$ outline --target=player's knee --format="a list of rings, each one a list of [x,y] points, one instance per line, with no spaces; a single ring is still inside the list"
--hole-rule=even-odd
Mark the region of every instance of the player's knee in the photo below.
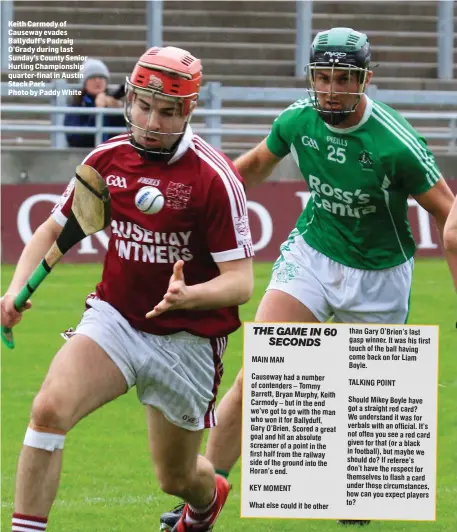
[[[36,396],[32,406],[31,422],[26,432],[25,437],[23,442],[25,446],[52,452],[63,449],[64,445],[66,431],[64,417],[62,414],[61,402],[54,398],[49,394],[41,392]]]
[[[160,487],[163,492],[167,494],[172,495],[183,498],[187,491],[190,484],[190,478],[182,473],[175,471],[157,471],[157,475]]]
[[[453,230],[446,230],[446,228],[443,237],[443,241],[446,251],[457,251],[457,229]]]
[[[55,431],[64,432],[68,431],[70,428],[70,416],[66,415],[64,406],[59,398],[47,393],[40,392],[35,398],[32,405],[31,418],[31,426],[37,426],[49,432]]]

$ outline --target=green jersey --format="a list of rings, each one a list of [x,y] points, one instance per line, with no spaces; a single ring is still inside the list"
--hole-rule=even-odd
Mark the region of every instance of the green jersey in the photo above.
[[[367,98],[366,110],[358,125],[345,129],[339,129],[326,124],[319,116],[309,99],[299,100],[286,109],[274,122],[267,143],[269,150],[279,158],[291,153],[308,185],[311,196],[297,223],[297,229],[309,245],[335,261],[354,268],[373,270],[392,267],[405,262],[413,256],[416,249],[407,216],[409,194],[416,195],[426,192],[438,181],[440,174],[433,157],[424,140],[400,114],[384,104]]]

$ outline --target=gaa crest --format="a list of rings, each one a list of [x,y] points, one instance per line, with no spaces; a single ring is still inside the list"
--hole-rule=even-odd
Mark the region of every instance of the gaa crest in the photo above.
[[[169,208],[177,210],[181,210],[187,207],[187,203],[190,201],[192,187],[179,183],[170,182],[167,188],[166,193],[166,204]]]

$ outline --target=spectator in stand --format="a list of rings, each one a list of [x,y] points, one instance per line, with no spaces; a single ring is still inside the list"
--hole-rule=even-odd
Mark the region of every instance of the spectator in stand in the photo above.
[[[83,88],[80,95],[74,95],[70,107],[91,107],[120,108],[124,105],[121,99],[123,96],[123,91],[117,90],[114,95],[109,95],[107,89],[110,76],[108,68],[100,59],[88,58],[82,66],[83,82]],[[68,145],[71,147],[86,148],[93,148],[96,144],[94,134],[72,133],[66,135]],[[66,114],[64,123],[66,126],[95,127],[96,121],[96,114]],[[125,120],[123,116],[105,115],[103,119],[103,125],[106,127],[125,127]],[[117,133],[108,134],[104,133],[102,140],[105,141],[117,135]]]

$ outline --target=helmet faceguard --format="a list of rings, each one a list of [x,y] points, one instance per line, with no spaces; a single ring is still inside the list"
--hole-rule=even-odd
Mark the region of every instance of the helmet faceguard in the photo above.
[[[316,110],[324,121],[331,125],[338,125],[355,111],[361,100],[367,85],[371,55],[371,49],[366,35],[355,31],[350,28],[334,28],[330,30],[318,33],[311,46],[310,62],[307,68],[311,90],[311,99]],[[342,109],[328,109],[322,106],[318,95],[326,95],[331,102],[334,96],[339,97],[356,96],[349,106]],[[316,77],[320,71],[325,71],[329,77],[328,84],[329,90],[324,91],[316,89]],[[347,90],[334,90],[336,72],[346,71],[347,77]],[[356,90],[352,89],[354,74],[358,82]]]
[[[130,142],[141,156],[149,160],[168,160],[172,158],[178,147],[196,105],[202,77],[200,61],[184,50],[172,47],[153,47],[140,57],[130,77],[126,79],[126,96],[124,114],[130,135]]]

